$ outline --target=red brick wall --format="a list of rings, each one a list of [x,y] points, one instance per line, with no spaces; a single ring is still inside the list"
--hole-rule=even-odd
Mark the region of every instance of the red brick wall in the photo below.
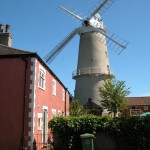
[[[2,150],[9,149],[18,149],[21,145],[23,126],[23,112],[24,92],[25,72],[25,61],[20,58],[13,58],[9,59],[0,59],[0,104],[1,102],[0,117],[1,122],[0,125],[0,134],[1,132],[0,141],[0,149],[4,149]]]
[[[123,112],[124,115],[129,116],[130,116],[130,110],[135,108],[136,109],[140,109],[142,113],[143,112],[150,112],[150,106],[148,106],[148,110],[144,110],[144,106],[146,105],[134,105],[132,106],[127,106],[127,109],[124,111]]]
[[[42,64],[38,61],[36,63],[36,80],[35,84],[36,88],[35,93],[35,111],[34,125],[35,123],[34,132],[34,137],[37,143],[43,142],[41,140],[40,134],[42,134],[42,130],[38,130],[37,123],[38,119],[37,115],[39,114],[37,113],[43,113],[43,107],[45,107],[45,105],[48,109],[48,120],[51,120],[52,118],[52,109],[56,109],[56,115],[58,115],[58,110],[62,112],[65,112],[65,101],[62,100],[62,91],[64,88],[57,80],[56,78],[52,76]],[[45,69],[46,75],[45,90],[43,90],[38,86],[39,80],[39,70],[40,66],[44,71]],[[52,94],[52,81],[53,79],[56,80],[56,96]],[[66,95],[66,100],[67,98],[66,105],[66,112],[69,113],[69,94],[67,90]],[[52,140],[52,139],[50,135],[50,140]]]
[[[58,82],[56,78],[51,75],[44,66],[43,67],[37,59],[34,67],[34,62],[32,62],[32,58],[28,58],[28,64],[26,74],[26,88],[24,88],[25,76],[25,61],[20,58],[10,58],[8,59],[0,59],[0,103],[1,101],[0,117],[1,121],[0,126],[0,134],[1,132],[0,141],[0,149],[4,150],[13,149],[18,149],[22,146],[21,141],[22,141],[23,123],[24,93],[24,89],[26,90],[25,105],[24,131],[24,146],[28,149],[32,145],[34,138],[38,141],[42,142],[42,138],[36,135],[42,134],[42,130],[38,130],[37,126],[38,120],[38,113],[43,113],[44,106],[48,108],[48,120],[52,119],[52,109],[56,109],[56,115],[58,115],[58,110],[65,113],[65,101],[62,100],[62,90],[64,87]],[[38,87],[39,77],[39,64],[45,69],[46,73],[46,77],[45,90],[43,90]],[[56,81],[57,92],[55,97],[52,93],[52,80],[55,79]],[[70,93],[66,92],[66,112],[69,113],[69,94]]]

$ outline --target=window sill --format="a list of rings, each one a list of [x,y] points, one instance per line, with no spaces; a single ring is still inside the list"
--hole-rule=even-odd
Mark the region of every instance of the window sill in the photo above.
[[[39,89],[40,89],[44,91],[45,91],[45,88],[43,88],[39,86],[38,85]]]
[[[38,128],[38,131],[42,131],[42,129]]]

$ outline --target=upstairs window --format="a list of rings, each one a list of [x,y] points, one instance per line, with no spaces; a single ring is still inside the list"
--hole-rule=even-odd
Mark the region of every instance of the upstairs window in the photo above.
[[[41,69],[40,68],[39,75],[39,86],[41,89],[45,89],[45,72]]]
[[[136,109],[136,107],[134,106],[132,106],[131,109]]]
[[[65,101],[65,90],[63,88],[62,93],[62,100]]]
[[[56,95],[56,82],[53,78],[52,83],[52,94],[55,95]]]

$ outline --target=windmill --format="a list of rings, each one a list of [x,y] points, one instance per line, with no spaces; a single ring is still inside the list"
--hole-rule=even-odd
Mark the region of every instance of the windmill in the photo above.
[[[51,51],[45,56],[45,60],[50,63],[62,50],[73,38],[75,35],[79,34],[80,38],[79,50],[78,55],[78,59],[77,70],[73,72],[73,77],[76,81],[75,92],[75,98],[79,99],[82,103],[82,104],[86,104],[87,103],[89,99],[94,103],[100,106],[101,106],[98,88],[100,86],[102,86],[105,78],[111,78],[115,75],[114,74],[110,69],[107,47],[111,47],[111,49],[115,50],[119,54],[121,53],[123,49],[125,49],[128,43],[124,40],[117,39],[114,34],[108,34],[105,26],[101,18],[101,14],[107,9],[111,6],[114,1],[115,0],[103,0],[103,1],[99,3],[91,13],[89,17],[85,20],[79,15],[69,10],[62,6],[60,6],[61,9],[82,22],[82,23],[81,27],[76,28],[62,41]],[[102,12],[99,15],[98,12]]]

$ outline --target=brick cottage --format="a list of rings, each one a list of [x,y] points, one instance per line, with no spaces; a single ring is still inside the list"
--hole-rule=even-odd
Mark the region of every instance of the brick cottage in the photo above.
[[[64,85],[58,78],[44,62],[37,53],[33,52],[25,51],[11,47],[11,43],[12,39],[10,32],[10,26],[6,24],[6,28],[5,33],[3,30],[4,26],[0,24],[0,103],[1,101],[0,117],[1,121],[0,126],[0,134],[1,132],[0,141],[0,149],[5,150],[11,149],[13,150],[22,149],[26,149],[33,150],[33,143],[35,140],[37,149],[40,149],[44,147],[48,140],[52,140],[50,132],[48,128],[48,121],[54,117],[54,116],[67,115],[69,114],[69,103],[70,95],[67,89]]]

